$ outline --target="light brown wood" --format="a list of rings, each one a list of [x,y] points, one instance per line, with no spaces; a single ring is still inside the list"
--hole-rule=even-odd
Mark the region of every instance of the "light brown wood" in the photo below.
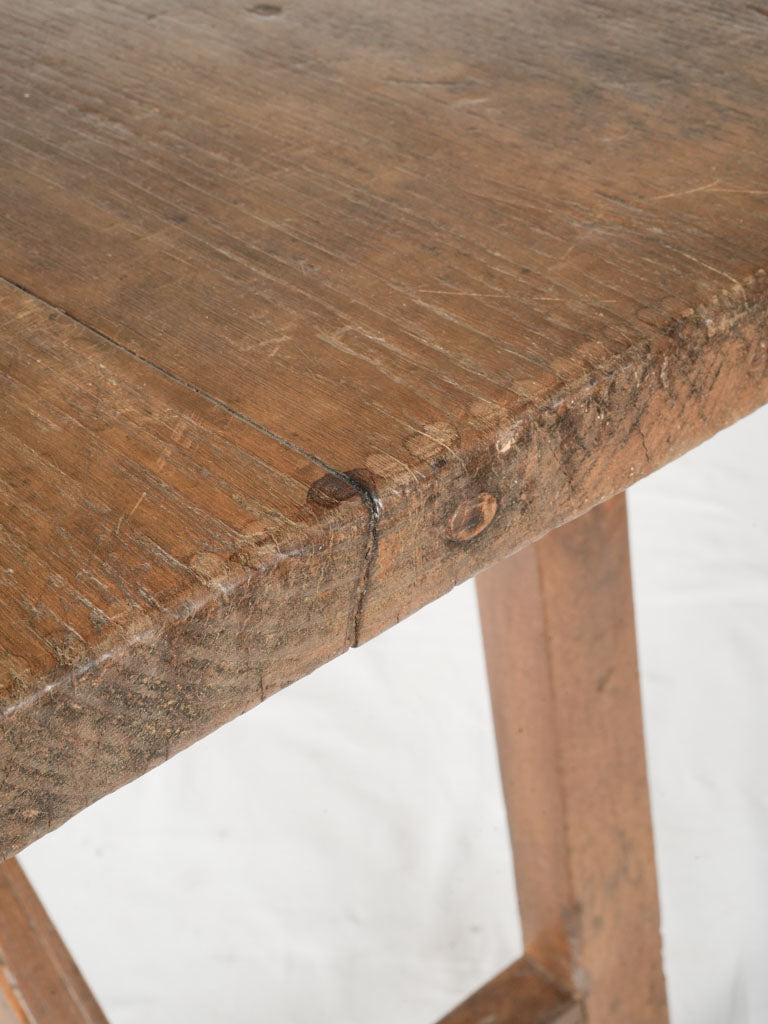
[[[637,668],[625,500],[623,494],[554,532],[531,547],[478,576],[477,584],[503,783],[508,811],[525,947],[532,960],[567,991],[585,1000],[587,1024],[663,1024],[667,1019],[661,952],[656,881]]]
[[[768,399],[767,160],[768,21],[756,8],[681,0],[608,4],[606,0],[291,0],[268,6],[244,2],[0,0],[0,595],[0,856],[6,856],[264,697],[687,450]]]
[[[0,865],[0,1024],[108,1024],[95,999],[15,859],[11,859]]]
[[[0,398],[3,410],[0,455],[0,642],[8,675],[0,691],[0,857],[26,844],[98,797],[167,759],[169,755],[340,652],[349,644],[368,535],[367,518],[360,521],[352,506],[366,507],[359,496],[324,505],[306,499],[319,467],[176,382],[170,380],[24,293],[0,284],[0,365],[5,359]]]
[[[499,975],[441,1020],[438,1024],[583,1024],[583,1015],[581,1006],[556,986],[525,956]]]

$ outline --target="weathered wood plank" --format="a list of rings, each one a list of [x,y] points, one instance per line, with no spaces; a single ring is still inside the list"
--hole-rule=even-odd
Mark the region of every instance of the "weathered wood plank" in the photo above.
[[[85,0],[64,9],[49,0],[7,17],[2,52],[3,120],[0,272],[341,471],[363,469],[380,503],[379,542],[358,632],[363,638],[553,524],[589,507],[766,399],[765,264],[766,19],[728,4],[626,4],[617,18],[597,3],[435,4],[292,0],[270,19],[240,3],[123,5]],[[445,542],[448,522],[459,504],[486,492],[500,499],[496,517],[470,547]]]
[[[477,581],[503,782],[513,845],[518,894],[526,952],[563,989],[583,999],[588,1024],[662,1024],[667,1020],[653,847],[637,667],[625,499],[622,495],[550,534],[531,547],[481,574]]]
[[[339,478],[312,502],[306,493],[323,469],[198,395],[16,289],[0,284],[0,332],[10,327],[13,345],[0,350],[0,402],[3,436],[0,448],[0,661],[7,668],[0,731],[0,859],[94,801],[345,649],[351,640],[369,533],[369,515],[363,499]]]
[[[7,441],[0,452],[0,755],[5,765],[0,855],[8,853],[300,674],[374,634],[471,575],[620,490],[768,399],[766,17],[719,1],[623,4],[620,14],[598,0],[447,1],[287,0],[269,16],[241,1],[0,3],[0,416]]]
[[[91,992],[17,862],[12,859],[0,865],[0,1023],[5,1024],[108,1024]]]
[[[553,983],[526,957],[524,957],[495,978],[442,1019],[438,1024],[583,1024],[582,1007]]]

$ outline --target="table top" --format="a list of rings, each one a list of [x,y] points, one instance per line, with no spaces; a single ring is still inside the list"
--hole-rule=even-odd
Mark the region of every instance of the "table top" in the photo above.
[[[586,0],[288,0],[270,5],[242,0],[40,0],[32,5],[0,0],[0,575],[1,855],[9,853],[314,667],[380,631],[484,567],[620,490],[768,400],[768,61],[768,10],[752,4]]]

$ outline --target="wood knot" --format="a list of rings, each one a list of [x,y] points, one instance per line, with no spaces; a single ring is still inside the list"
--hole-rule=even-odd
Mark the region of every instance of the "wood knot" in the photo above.
[[[490,493],[484,492],[476,496],[466,500],[458,506],[451,517],[446,532],[448,539],[459,542],[469,541],[484,531],[495,517],[498,507],[497,499]]]

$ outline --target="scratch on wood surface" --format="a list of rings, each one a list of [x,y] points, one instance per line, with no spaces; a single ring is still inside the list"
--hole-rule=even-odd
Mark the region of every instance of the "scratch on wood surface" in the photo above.
[[[737,278],[726,272],[704,261],[699,259],[688,253],[681,250],[678,250],[683,257],[692,261],[721,276],[730,281],[743,293],[744,289],[742,284]]]
[[[480,298],[504,298],[504,293],[500,291],[494,292],[479,292],[452,290],[439,290],[435,289],[419,288],[418,292],[424,294],[443,295]]]
[[[121,527],[124,521],[127,523],[132,517],[138,509],[145,497],[147,492],[145,490],[140,496],[130,511],[127,515],[121,515],[116,526],[115,532],[115,536],[119,535]]]
[[[650,197],[650,201],[657,201],[686,196],[701,193],[737,194],[760,196],[768,196],[768,190],[742,187],[727,187],[721,185],[721,179],[715,181],[688,189]]]
[[[715,180],[715,181],[688,189],[650,197],[651,201],[657,201],[689,195],[700,192],[711,190],[720,184],[720,179]]]
[[[563,255],[554,260],[552,266],[558,266],[565,263],[568,259],[571,254],[575,249],[577,247],[577,243],[572,243],[567,249]]]

